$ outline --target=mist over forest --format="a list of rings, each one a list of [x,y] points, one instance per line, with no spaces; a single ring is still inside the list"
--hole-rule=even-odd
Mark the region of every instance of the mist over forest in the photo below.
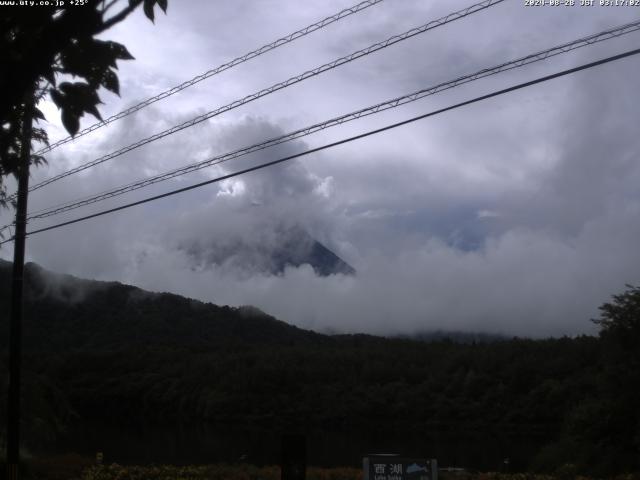
[[[325,335],[288,325],[254,308],[218,306],[166,293],[153,293],[115,282],[96,282],[51,272],[29,263],[27,273],[24,349],[25,442],[36,451],[54,451],[61,445],[87,453],[99,447],[108,451],[113,461],[137,463],[158,462],[161,454],[180,462],[232,461],[248,451],[257,464],[277,463],[277,439],[287,431],[307,435],[312,446],[310,460],[320,465],[358,465],[367,449],[404,448],[415,455],[436,454],[445,465],[459,464],[471,469],[497,470],[508,456],[513,470],[553,471],[570,462],[575,471],[610,473],[637,469],[636,434],[640,421],[637,411],[638,354],[629,335],[638,335],[637,328],[611,329],[607,335],[533,339],[438,333],[417,338],[388,338],[365,335]],[[1,285],[9,284],[9,263],[0,264]],[[205,445],[224,445],[212,453],[200,453]],[[6,288],[0,290],[3,309],[8,300]],[[223,431],[227,441],[216,440]]]

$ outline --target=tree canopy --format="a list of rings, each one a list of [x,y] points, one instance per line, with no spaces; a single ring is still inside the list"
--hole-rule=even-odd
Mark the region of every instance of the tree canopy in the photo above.
[[[125,46],[116,42],[94,38],[123,20],[141,5],[146,16],[153,21],[155,5],[166,12],[167,0],[85,0],[82,5],[43,6],[30,8],[4,7],[0,20],[0,206],[6,206],[7,200],[4,176],[16,174],[20,161],[20,134],[25,107],[34,97],[36,102],[48,96],[60,108],[62,123],[71,136],[78,132],[82,115],[88,113],[101,120],[97,106],[102,103],[97,91],[102,87],[119,95],[117,60],[134,59]],[[31,141],[47,143],[47,133],[40,128],[34,128]],[[44,114],[36,108],[32,110],[32,120],[45,120]],[[33,155],[31,164],[43,162],[45,158]]]
[[[50,441],[63,426],[105,424],[125,432],[132,426],[150,430],[168,425],[209,426],[229,432],[258,428],[267,431],[324,431],[346,438],[355,435],[393,438],[394,431],[413,439],[429,435],[469,442],[459,449],[468,453],[469,467],[489,467],[509,455],[512,469],[530,469],[604,475],[640,469],[639,348],[622,348],[618,338],[608,335],[536,340],[518,339],[460,343],[444,339],[428,342],[357,335],[326,336],[293,327],[254,310],[215,306],[168,294],[155,294],[122,284],[87,281],[52,273],[28,263],[25,278],[25,410],[32,413],[24,418],[42,420],[24,427],[30,440]],[[633,288],[602,307],[603,319],[617,318],[613,313],[636,315],[637,290]],[[495,438],[495,450],[480,459],[478,439]],[[9,284],[9,264],[0,262],[0,287]],[[0,288],[0,306],[8,302],[7,288]],[[4,371],[0,344],[0,375]],[[0,322],[0,337],[7,334]]]
[[[630,342],[637,346],[637,342],[640,337],[640,287],[637,286],[627,285],[628,290],[620,294],[613,296],[613,301],[608,303],[603,304],[600,308],[601,314],[601,319],[592,320],[601,327],[601,336],[614,335],[620,339],[624,339],[625,343]]]

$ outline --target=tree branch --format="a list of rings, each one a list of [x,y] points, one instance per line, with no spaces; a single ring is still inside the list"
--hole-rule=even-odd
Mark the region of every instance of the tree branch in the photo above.
[[[112,1],[107,4],[107,5],[103,7],[102,13],[103,15],[113,6],[117,3],[118,3],[119,0],[112,0]],[[103,1],[103,6],[104,4],[104,0]]]
[[[125,8],[117,14],[107,20],[105,20],[101,28],[97,29],[94,34],[96,35],[108,29],[112,26],[122,21],[140,5],[144,0],[135,0],[130,2],[129,6]],[[118,0],[114,0],[114,2]]]

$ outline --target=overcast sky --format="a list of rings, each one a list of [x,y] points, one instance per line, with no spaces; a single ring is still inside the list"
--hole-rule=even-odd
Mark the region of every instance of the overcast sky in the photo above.
[[[630,58],[495,98],[230,181],[28,238],[27,257],[48,269],[93,279],[122,281],[155,291],[168,291],[219,304],[252,304],[289,323],[314,330],[392,334],[441,329],[537,336],[592,333],[598,306],[630,284],[640,284],[640,132],[639,57]],[[100,191],[272,137],[342,114],[640,18],[640,7],[526,7],[523,0],[507,0],[495,7],[433,30],[256,101],[31,194],[31,211]],[[138,12],[103,36],[124,43],[137,60],[119,63],[121,98],[104,91],[101,111],[105,117],[249,51],[354,4],[354,0],[238,0],[234,1],[170,0],[168,15],[158,15],[155,25]],[[208,80],[48,154],[49,165],[32,173],[34,183],[268,86],[474,3],[466,0],[386,0],[380,4]],[[639,47],[640,33],[632,34],[467,85],[226,164],[31,225],[36,228],[196,182],[255,163],[295,153],[566,68]],[[264,238],[264,231],[283,223],[300,225],[357,269],[357,275],[317,277],[309,266],[287,269],[282,276],[253,275],[222,268],[194,269],[181,246],[193,242]],[[51,141],[65,136],[55,106],[44,104]],[[11,259],[11,248],[4,245],[0,257]],[[0,213],[2,224],[10,222],[10,211]],[[83,127],[95,121],[86,116]]]

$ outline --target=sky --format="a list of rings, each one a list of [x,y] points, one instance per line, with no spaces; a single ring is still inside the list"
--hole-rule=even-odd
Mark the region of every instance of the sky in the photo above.
[[[323,332],[360,332],[388,335],[444,330],[538,337],[593,334],[599,306],[630,285],[640,285],[640,190],[639,79],[640,59],[636,56],[504,95],[243,176],[113,214],[28,237],[26,258],[51,270],[87,278],[130,283],[149,290],[171,292],[217,304],[253,305],[291,324]],[[616,6],[526,6],[524,0],[507,0],[488,9],[437,28],[247,104],[30,194],[30,212],[85,196],[214,156],[603,30],[640,19],[640,7]],[[121,97],[101,90],[103,118],[356,3],[352,0],[237,0],[233,2],[170,0],[167,15],[157,13],[154,25],[139,11],[101,36],[125,44],[136,60],[119,62]],[[473,4],[465,0],[387,0],[207,80],[47,154],[48,166],[32,171],[32,184],[303,72]],[[446,91],[418,101],[114,199],[30,224],[32,230],[208,179],[255,164],[304,151],[542,76],[639,47],[638,32]],[[288,268],[280,276],[221,267],[195,268],[183,246],[221,242],[269,242],[275,229],[284,224],[300,226],[355,268],[357,275],[318,277],[309,265]],[[66,137],[55,105],[43,102],[50,141]],[[11,245],[1,246],[0,258],[11,259]],[[11,211],[0,212],[2,224],[11,223]],[[82,128],[96,121],[85,116]]]

